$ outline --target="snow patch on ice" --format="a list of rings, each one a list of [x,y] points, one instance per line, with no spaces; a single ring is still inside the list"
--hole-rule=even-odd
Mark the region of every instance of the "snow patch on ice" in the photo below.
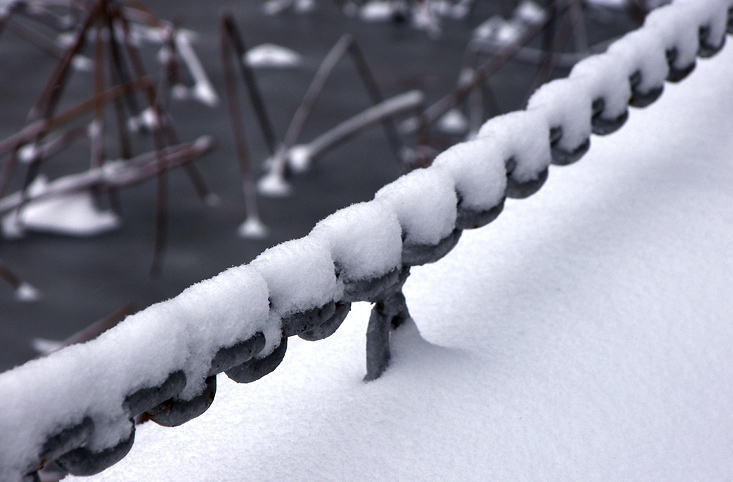
[[[42,296],[41,292],[36,288],[32,285],[26,282],[22,282],[15,291],[15,295],[16,299],[22,302],[35,302],[40,300]]]
[[[312,152],[309,145],[296,145],[287,150],[287,163],[294,173],[303,173],[310,169],[312,161]]]
[[[71,236],[93,236],[113,230],[119,227],[121,222],[117,215],[109,211],[102,211],[96,207],[91,193],[87,191],[80,191],[34,200],[24,205],[19,211],[6,215],[3,219],[3,225],[6,235],[18,234],[17,229],[60,234]],[[29,192],[31,196],[41,195],[46,189],[47,181],[43,176],[39,176],[29,187]]]
[[[371,0],[364,4],[359,10],[359,17],[363,20],[369,22],[385,22],[391,20],[393,12],[393,9],[389,2],[377,0]]]
[[[259,193],[266,196],[279,197],[283,197],[288,196],[291,192],[291,187],[281,174],[273,170],[268,172],[260,178],[257,184],[257,189]]]
[[[238,228],[238,233],[241,237],[251,239],[263,239],[267,237],[269,233],[267,226],[257,217],[253,216],[249,216]]]
[[[302,60],[300,54],[288,48],[273,44],[269,43],[259,45],[248,50],[243,60],[248,65],[254,68],[289,68],[296,67],[301,64]]]
[[[33,338],[31,341],[31,345],[35,351],[43,355],[46,355],[56,351],[64,345],[61,341],[45,339],[46,338]]]
[[[502,17],[497,15],[490,18],[478,26],[474,31],[474,37],[486,40],[490,40],[501,45],[511,44],[517,40],[524,30],[524,26],[519,22],[511,20],[507,20]]]
[[[457,135],[464,134],[469,130],[469,122],[465,115],[457,108],[451,109],[438,120],[438,128],[445,133]]]

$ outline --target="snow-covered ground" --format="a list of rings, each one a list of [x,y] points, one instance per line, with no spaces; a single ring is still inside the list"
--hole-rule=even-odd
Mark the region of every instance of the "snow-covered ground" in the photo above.
[[[316,480],[605,481],[724,481],[733,479],[733,287],[733,47],[729,46],[712,60],[699,60],[697,70],[680,85],[666,85],[663,98],[645,110],[634,110],[622,131],[605,138],[593,137],[591,150],[577,165],[551,169],[548,182],[539,193],[524,201],[508,201],[504,214],[486,228],[465,232],[454,251],[434,265],[414,269],[404,291],[415,322],[393,333],[393,363],[381,379],[364,384],[364,337],[370,306],[358,303],[336,335],[315,344],[292,337],[284,363],[272,374],[250,385],[238,385],[221,375],[216,400],[206,414],[176,429],[147,424],[140,426],[131,453],[114,467],[88,481],[312,481]]]

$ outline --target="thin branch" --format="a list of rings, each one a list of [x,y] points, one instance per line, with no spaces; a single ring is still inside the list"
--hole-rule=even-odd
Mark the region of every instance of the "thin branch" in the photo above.
[[[20,191],[0,199],[0,215],[14,210],[26,203],[46,198],[89,189],[95,187],[120,189],[137,184],[171,168],[183,165],[212,150],[214,146],[214,140],[208,136],[203,136],[193,142],[169,147],[162,150],[142,155],[123,162],[107,163],[101,167],[88,170],[81,173],[64,176],[48,183],[42,192],[24,196]]]
[[[231,37],[226,32],[226,26],[227,18],[231,18],[229,11],[222,11],[221,16],[221,49],[222,63],[229,114],[239,163],[246,211],[248,219],[259,219],[256,191],[251,170],[243,122],[239,106],[239,100],[233,67],[231,63],[232,51]],[[242,62],[241,57],[236,56],[237,62]]]
[[[223,26],[224,30],[231,41],[235,51],[240,69],[241,74],[244,81],[262,133],[263,137],[271,155],[274,155],[277,149],[277,142],[274,130],[267,114],[255,77],[251,68],[245,61],[245,55],[247,51],[244,41],[231,14],[224,11],[222,18]]]
[[[386,118],[390,118],[401,113],[417,109],[424,101],[424,94],[416,89],[389,99],[364,111],[357,115],[345,121],[308,143],[305,147],[311,158],[314,158],[331,148],[346,140],[362,130]]]

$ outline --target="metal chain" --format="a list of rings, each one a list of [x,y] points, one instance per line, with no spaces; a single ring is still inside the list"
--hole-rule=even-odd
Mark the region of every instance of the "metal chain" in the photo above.
[[[199,393],[186,399],[178,397],[189,382],[182,368],[172,372],[161,384],[137,389],[124,398],[123,410],[129,422],[129,432],[113,446],[96,451],[85,446],[96,430],[102,430],[91,412],[74,425],[59,427],[38,444],[41,448],[35,455],[29,453],[24,461],[0,460],[0,476],[8,482],[39,480],[37,471],[49,461],[55,461],[63,468],[74,475],[91,475],[102,471],[122,459],[129,451],[134,441],[135,429],[133,418],[143,415],[164,426],[177,426],[202,414],[213,402],[216,391],[216,375],[223,372],[234,381],[245,384],[256,381],[277,368],[286,353],[288,337],[296,335],[311,341],[323,339],[334,333],[345,319],[354,301],[374,303],[367,334],[367,380],[377,379],[387,367],[390,359],[389,344],[390,331],[410,316],[402,288],[410,273],[410,267],[438,261],[458,243],[462,230],[478,228],[492,222],[502,211],[505,198],[524,198],[538,191],[547,179],[548,169],[542,168],[533,179],[520,181],[512,177],[518,160],[511,156],[505,162],[507,181],[505,195],[498,203],[485,209],[464,207],[462,193],[457,192],[457,215],[454,230],[437,244],[429,245],[402,243],[402,268],[364,279],[344,279],[337,264],[334,269],[344,288],[341,299],[282,317],[282,337],[277,347],[268,356],[256,357],[265,348],[265,336],[260,331],[247,340],[240,340],[219,349],[213,357]],[[587,152],[590,145],[589,137],[572,149],[561,147],[560,142],[563,137],[563,125],[549,125],[549,139],[552,165],[566,165],[577,161]],[[591,125],[594,135],[607,135],[619,129],[628,118],[628,110],[610,118],[605,113],[607,98],[593,99]],[[634,107],[645,107],[658,99],[663,90],[663,83],[642,91],[643,75],[641,68],[628,77],[631,94],[628,104]],[[722,50],[725,35],[720,39],[711,38],[712,25],[699,25],[699,57],[707,58]],[[668,82],[679,82],[694,69],[694,62],[684,66],[677,66],[678,52],[676,46],[668,46],[664,52],[669,69]],[[733,0],[725,0],[727,10],[719,13],[727,16],[726,34],[733,35]],[[3,412],[2,417],[13,417],[13,413]]]

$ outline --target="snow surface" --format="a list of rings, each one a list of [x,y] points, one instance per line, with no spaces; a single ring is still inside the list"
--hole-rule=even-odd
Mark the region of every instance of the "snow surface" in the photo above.
[[[633,110],[626,126],[612,136],[594,139],[590,152],[576,166],[553,168],[545,188],[527,200],[508,202],[504,214],[489,227],[464,233],[456,249],[440,262],[414,270],[404,290],[416,325],[409,323],[394,333],[392,365],[379,380],[363,384],[364,335],[370,306],[358,303],[336,335],[316,344],[292,338],[283,364],[274,373],[245,388],[220,376],[216,401],[206,414],[176,429],[166,429],[150,423],[140,426],[131,453],[114,467],[94,477],[70,480],[102,482],[156,481],[397,480],[525,481],[562,480],[726,481],[733,477],[733,382],[733,297],[733,138],[733,50],[728,46],[717,58],[700,61],[697,70],[680,85],[668,85],[664,96],[647,110]]]

